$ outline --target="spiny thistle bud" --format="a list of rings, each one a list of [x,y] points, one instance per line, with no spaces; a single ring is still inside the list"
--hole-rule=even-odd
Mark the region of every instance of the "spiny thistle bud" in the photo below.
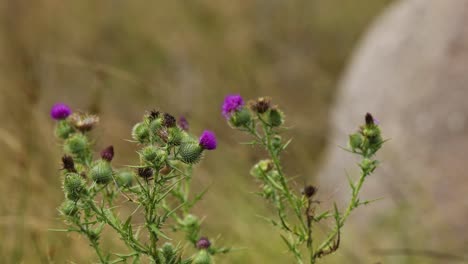
[[[193,142],[184,142],[180,145],[179,152],[182,161],[185,163],[190,164],[194,164],[198,162],[200,160],[203,150],[202,146],[200,144]]]
[[[174,247],[171,243],[165,242],[167,243],[164,243],[161,249],[161,251],[163,255],[165,260],[174,260],[176,256],[176,251]],[[168,262],[171,263],[173,262]]]
[[[151,110],[148,115],[148,119],[151,121],[152,121],[160,117],[160,111],[153,109],[155,110]]]
[[[140,143],[144,143],[148,141],[149,137],[149,131],[148,126],[143,122],[139,122],[141,123],[137,123],[132,129],[132,138],[136,141]]]
[[[99,117],[95,115],[84,113],[73,113],[69,118],[70,122],[75,128],[84,133],[85,132],[90,131],[98,122],[99,124]]]
[[[86,156],[89,151],[90,144],[88,139],[85,135],[81,134],[73,134],[72,136],[67,139],[64,143],[64,149],[65,153],[71,154],[81,159],[82,158]]]
[[[199,249],[208,249],[211,245],[211,243],[207,237],[202,237],[197,241],[196,246]]]
[[[359,166],[360,166],[363,171],[365,175],[372,173],[376,168],[378,164],[378,162],[377,160],[373,160],[366,158],[362,160]]]
[[[230,124],[234,127],[239,127],[248,125],[251,121],[251,115],[250,111],[246,108],[243,108],[239,110],[234,112],[231,116],[229,120]]]
[[[153,145],[149,145],[144,148],[139,152],[143,160],[148,161],[146,162],[152,163],[156,158],[158,149],[157,147]]]
[[[374,118],[373,118],[371,114],[367,113],[365,117],[366,124],[360,127],[360,132],[363,137],[361,147],[362,151],[368,155],[372,155],[380,149],[383,142],[380,129],[378,125],[378,121]]]
[[[349,139],[348,144],[351,149],[352,150],[354,151],[356,149],[361,149],[362,144],[363,140],[362,135],[359,133],[355,133],[350,135],[349,134]]]
[[[65,176],[64,183],[64,187],[65,193],[67,198],[72,201],[76,201],[80,199],[80,196],[86,192],[86,188],[85,183],[81,176],[79,174],[75,173],[70,173]]]
[[[58,138],[62,139],[66,139],[72,134],[75,132],[73,127],[71,126],[67,120],[60,120],[57,124],[55,130],[55,134]]]
[[[192,264],[211,264],[213,263],[210,255],[206,250],[202,250],[198,252],[193,261]]]
[[[271,99],[268,97],[260,97],[262,98],[258,98],[257,101],[254,101],[250,102],[250,107],[253,111],[258,113],[261,114],[266,112],[270,109],[271,105]]]
[[[134,174],[130,171],[122,170],[124,171],[119,171],[115,176],[116,182],[119,187],[131,187],[133,182]]]
[[[302,194],[308,198],[310,198],[315,195],[318,189],[317,187],[310,185],[307,186],[303,188],[305,189],[302,190]]]
[[[168,144],[173,145],[171,146],[176,146],[180,145],[184,137],[183,133],[184,134],[185,133],[181,128],[177,127],[173,127],[168,129]]]
[[[147,167],[142,167],[144,168],[138,168],[137,172],[139,176],[146,180],[148,180],[152,179],[153,175],[153,170],[151,168]]]
[[[187,120],[184,116],[180,116],[178,121],[177,123],[180,128],[185,131],[188,131],[189,129],[189,124]]]
[[[204,149],[208,150],[212,150],[216,149],[217,145],[217,141],[214,132],[208,130],[204,130],[202,134],[199,139],[199,145]]]
[[[188,214],[184,219],[181,224],[184,226],[189,227],[195,227],[200,225],[199,219],[195,216],[191,214]]]
[[[69,106],[65,104],[61,103],[56,103],[56,104],[52,106],[50,113],[51,117],[56,120],[62,120],[67,118],[72,112]]]
[[[62,158],[63,169],[67,171],[68,172],[72,172],[76,173],[77,171],[75,167],[74,161],[72,157],[67,155],[64,155]]]
[[[152,145],[149,145],[142,149],[140,153],[141,156],[143,160],[152,165],[158,168],[162,166],[165,162],[167,158],[167,153],[165,150]]]
[[[99,184],[105,184],[103,185],[110,183],[112,180],[113,171],[111,166],[108,161],[100,160],[90,169],[89,174],[90,178],[95,182]]]
[[[172,127],[176,126],[176,119],[171,115],[167,113],[164,113],[163,120],[163,124],[164,126],[170,128],[168,127]]]
[[[160,118],[155,118],[157,119],[153,119],[149,124],[149,129],[151,134],[153,135],[157,135],[158,131],[160,131],[163,127],[163,120]]]
[[[276,107],[270,110],[268,117],[268,121],[271,126],[276,127],[281,126],[284,122],[284,114]]]
[[[60,213],[61,213],[66,216],[75,216],[78,211],[77,203],[69,200],[65,200],[61,205],[59,209]]]
[[[222,112],[223,116],[227,119],[230,119],[232,114],[237,111],[238,111],[243,108],[244,104],[243,98],[239,95],[230,95],[226,96],[222,106]]]
[[[253,177],[257,178],[261,178],[265,176],[266,174],[267,173],[273,169],[273,162],[270,160],[262,160],[255,164],[250,171],[250,173]]]
[[[114,149],[112,145],[111,145],[102,150],[100,154],[101,154],[101,158],[106,161],[111,162],[114,156]]]

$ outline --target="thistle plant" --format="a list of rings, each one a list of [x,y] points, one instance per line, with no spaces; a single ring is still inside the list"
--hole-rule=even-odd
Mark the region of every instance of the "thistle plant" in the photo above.
[[[378,123],[368,112],[365,117],[365,123],[360,127],[359,131],[350,135],[347,151],[360,157],[359,167],[360,175],[355,182],[348,177],[351,193],[351,197],[346,207],[340,210],[336,204],[330,209],[320,209],[320,201],[315,199],[318,188],[312,185],[307,185],[299,192],[292,187],[291,179],[286,176],[281,160],[281,156],[292,140],[285,141],[280,134],[286,130],[284,126],[284,115],[278,106],[272,105],[271,99],[264,97],[251,102],[246,106],[243,99],[240,95],[230,95],[225,98],[222,108],[222,113],[231,127],[246,133],[254,139],[246,144],[259,146],[265,149],[269,157],[260,161],[252,167],[250,173],[260,185],[260,190],[257,194],[271,204],[275,210],[275,217],[262,217],[279,230],[280,235],[288,250],[294,257],[297,263],[317,263],[320,259],[337,251],[340,245],[342,229],[351,212],[361,206],[369,203],[372,201],[360,201],[359,195],[365,181],[374,171],[380,163],[374,156],[384,143]],[[318,223],[328,219],[333,220],[333,226],[324,237],[315,235],[314,228]]]
[[[99,122],[98,116],[79,112],[73,113],[66,104],[57,104],[52,107],[51,116],[56,122],[55,135],[63,144],[62,170],[61,175],[65,200],[58,210],[66,225],[67,229],[54,229],[55,231],[76,232],[85,237],[96,253],[99,263],[209,264],[213,262],[213,256],[230,251],[230,248],[214,246],[214,242],[201,235],[202,220],[190,212],[192,208],[202,197],[206,190],[193,196],[190,192],[193,167],[207,151],[216,149],[217,144],[215,133],[205,130],[198,139],[188,132],[188,121],[182,117],[178,123],[172,115],[153,110],[146,114],[141,121],[134,126],[131,133],[132,141],[138,144],[139,164],[117,168],[112,163],[115,154],[113,146],[105,147],[95,159],[92,140],[89,133]],[[125,252],[104,251],[101,245],[102,235],[105,230],[112,231],[123,243],[127,248]],[[175,233],[183,233],[185,238],[176,242],[174,238]]]

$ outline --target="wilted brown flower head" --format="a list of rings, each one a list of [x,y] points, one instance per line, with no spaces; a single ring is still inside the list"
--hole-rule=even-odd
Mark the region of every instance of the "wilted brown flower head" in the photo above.
[[[76,112],[69,116],[70,123],[77,129],[82,132],[86,132],[91,130],[99,121],[99,117],[95,115],[84,113]]]
[[[264,113],[270,109],[271,105],[271,98],[267,97],[261,97],[254,101],[250,101],[249,104],[250,107],[253,111],[261,114]]]

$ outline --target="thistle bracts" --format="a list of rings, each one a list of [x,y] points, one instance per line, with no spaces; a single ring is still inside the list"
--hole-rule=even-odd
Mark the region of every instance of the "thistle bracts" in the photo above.
[[[357,181],[349,183],[352,193],[349,203],[344,211],[340,211],[336,205],[331,209],[321,211],[320,204],[316,197],[318,193],[318,187],[309,184],[300,189],[292,187],[292,180],[287,177],[281,162],[281,155],[291,141],[284,141],[281,134],[284,130],[285,116],[282,110],[277,106],[272,104],[271,98],[263,97],[256,100],[249,101],[248,108],[244,106],[244,100],[238,95],[231,95],[226,97],[222,107],[222,112],[231,127],[251,135],[253,140],[247,144],[262,146],[268,154],[268,159],[261,160],[253,166],[250,173],[260,185],[260,190],[257,194],[271,204],[276,210],[275,217],[263,217],[277,228],[287,248],[298,263],[315,263],[321,258],[338,250],[341,239],[341,229],[352,211],[364,203],[368,205],[369,201],[359,201],[358,196],[366,177],[375,171],[378,165],[375,154],[381,147],[383,142],[378,122],[368,113],[365,117],[365,122],[360,128],[358,132],[349,136],[349,151],[361,156],[360,168],[362,173]],[[318,242],[319,238],[313,234],[313,225],[330,218],[334,221],[334,226],[327,234],[322,242]]]
[[[69,107],[63,104],[56,104],[51,110],[51,117],[57,122],[55,134],[63,146],[64,153],[61,166],[62,182],[65,200],[58,209],[68,227],[67,231],[79,233],[88,239],[91,246],[95,251],[100,263],[116,263],[120,262],[174,264],[191,263],[209,260],[218,253],[226,253],[230,249],[206,247],[206,241],[197,245],[202,224],[199,218],[190,214],[189,210],[203,195],[199,194],[192,198],[190,192],[193,164],[200,161],[203,151],[216,149],[217,144],[215,134],[210,131],[204,131],[198,139],[194,136],[187,133],[188,123],[185,118],[178,121],[170,114],[154,110],[150,111],[131,129],[131,137],[138,145],[139,164],[120,168],[112,167],[116,149],[112,146],[105,147],[94,156],[94,141],[90,139],[89,131],[96,127],[100,117],[91,114],[78,112],[73,113]],[[124,242],[128,249],[124,255],[114,252],[104,253],[101,247],[101,235],[106,225],[113,232]],[[176,246],[164,242],[170,240],[172,235],[170,230],[185,233],[186,243],[192,246],[192,254],[186,250],[182,251],[183,243],[179,242]],[[132,215],[121,218],[120,207],[124,202],[133,204]],[[132,217],[135,213],[143,215],[144,223],[137,231],[133,229]],[[200,253],[202,244],[206,253]],[[205,254],[202,260],[200,254]]]

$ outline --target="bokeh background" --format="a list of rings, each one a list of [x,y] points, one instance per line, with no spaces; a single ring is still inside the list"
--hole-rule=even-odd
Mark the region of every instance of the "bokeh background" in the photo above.
[[[291,258],[285,251],[279,236],[255,214],[268,215],[271,209],[251,193],[257,189],[248,174],[249,167],[265,153],[237,144],[245,138],[228,127],[220,113],[220,106],[225,94],[239,93],[248,98],[270,95],[285,111],[294,141],[284,159],[289,174],[296,176],[298,190],[303,184],[314,182],[330,135],[330,111],[335,100],[337,84],[358,42],[374,19],[394,0],[338,0],[166,1],[124,1],[0,0],[0,254],[2,263],[91,263],[94,257],[85,240],[77,236],[51,232],[47,229],[63,226],[55,209],[63,199],[59,175],[60,148],[53,136],[53,123],[49,118],[50,105],[58,101],[65,102],[75,108],[100,114],[102,121],[95,133],[97,150],[112,143],[116,150],[115,164],[124,165],[136,160],[135,146],[124,140],[130,138],[130,129],[146,110],[156,108],[178,115],[187,115],[193,132],[198,133],[207,128],[214,130],[220,139],[217,153],[209,153],[196,172],[195,189],[211,186],[205,198],[195,209],[197,213],[206,216],[204,231],[209,236],[223,235],[218,242],[248,249],[234,252],[218,263],[290,263]],[[117,238],[108,236],[105,247],[120,247]],[[421,260],[411,259],[406,263],[426,263]],[[381,261],[383,256],[375,256],[373,264]],[[346,263],[334,258],[329,263]],[[353,248],[348,243],[348,254]]]

